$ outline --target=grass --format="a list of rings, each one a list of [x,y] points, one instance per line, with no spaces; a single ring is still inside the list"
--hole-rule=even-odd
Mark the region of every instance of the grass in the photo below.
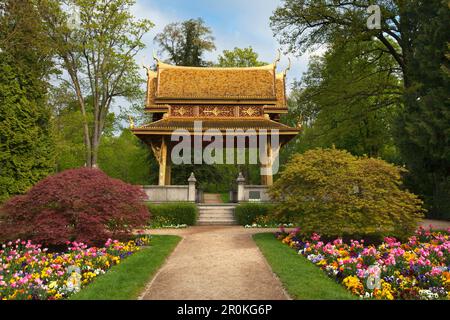
[[[222,202],[225,203],[230,203],[230,193],[228,192],[224,192],[226,193],[222,193],[220,194]]]
[[[293,299],[312,300],[338,300],[357,299],[352,294],[339,284],[330,278],[321,270],[302,256],[298,255],[296,251],[279,241],[270,233],[262,233],[253,236],[254,240],[270,265],[274,273],[278,276],[286,290]]]
[[[147,284],[150,281],[169,255],[177,245],[181,238],[176,236],[165,236],[159,235],[152,237],[152,242],[150,247],[143,249],[122,261],[119,265],[113,267],[105,274],[101,276],[78,293],[70,297],[71,300],[133,300],[139,297]]]

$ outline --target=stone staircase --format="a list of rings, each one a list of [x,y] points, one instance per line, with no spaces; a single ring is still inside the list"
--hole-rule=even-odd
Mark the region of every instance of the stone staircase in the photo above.
[[[198,204],[199,212],[199,217],[197,225],[202,226],[219,226],[238,225],[235,219],[234,212],[236,205],[234,204]]]

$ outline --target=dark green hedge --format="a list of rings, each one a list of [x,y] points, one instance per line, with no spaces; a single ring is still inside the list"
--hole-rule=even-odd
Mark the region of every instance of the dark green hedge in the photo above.
[[[157,220],[160,218],[164,218],[174,225],[178,225],[185,224],[190,226],[195,225],[197,220],[198,214],[198,210],[196,205],[192,203],[178,203],[156,204],[151,204],[151,203],[147,205],[149,209],[153,218]]]
[[[274,213],[274,208],[275,208],[273,204],[250,203],[246,203],[240,205],[236,207],[235,212],[236,218],[239,224],[243,226],[253,224],[258,216],[265,216],[270,215]]]

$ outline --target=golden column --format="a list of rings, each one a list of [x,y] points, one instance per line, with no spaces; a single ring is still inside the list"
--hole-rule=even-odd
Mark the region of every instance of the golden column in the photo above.
[[[166,186],[171,184],[171,152],[170,143],[168,137],[163,137],[162,139],[160,153],[160,159],[159,163],[160,167],[159,174],[159,185],[162,186]]]

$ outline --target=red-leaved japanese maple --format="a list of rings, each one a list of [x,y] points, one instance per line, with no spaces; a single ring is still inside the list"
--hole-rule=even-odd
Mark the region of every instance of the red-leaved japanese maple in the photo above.
[[[68,241],[81,241],[88,244],[101,244],[109,238],[124,239],[130,236],[133,229],[145,225],[151,216],[144,202],[145,194],[140,187],[134,186],[109,177],[98,169],[81,168],[68,170],[45,179],[34,186],[27,194],[15,197],[6,202],[2,208],[2,220],[0,224],[0,238],[7,239],[21,238],[48,245],[60,245]]]

